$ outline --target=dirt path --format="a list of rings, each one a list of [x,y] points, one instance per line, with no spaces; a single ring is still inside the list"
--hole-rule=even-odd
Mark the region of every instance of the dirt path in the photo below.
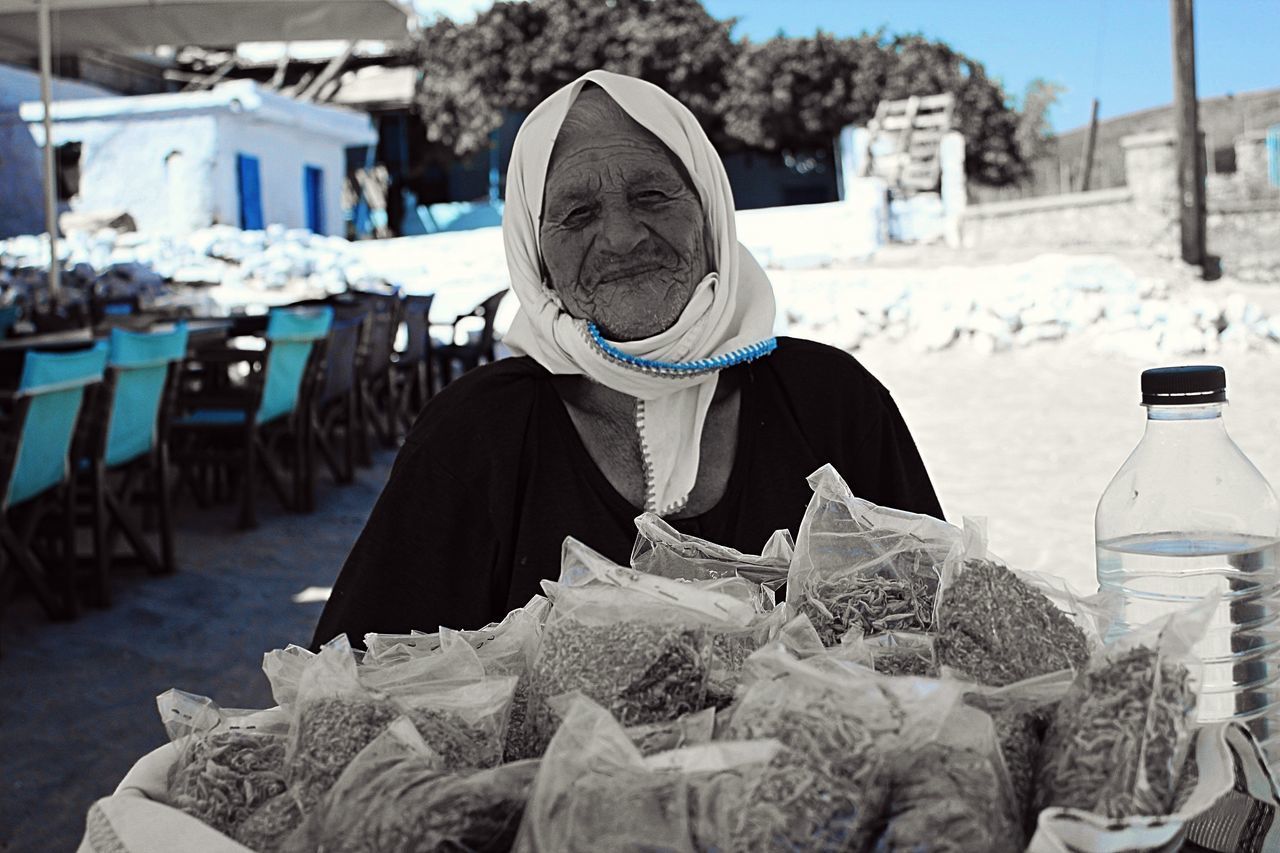
[[[987,517],[992,550],[1019,567],[1058,574],[1084,590],[1096,589],[1093,549],[1093,516],[1098,498],[1143,433],[1145,413],[1139,404],[1139,375],[1143,368],[1158,365],[1099,352],[1085,341],[1068,341],[988,356],[961,349],[925,354],[884,343],[856,353],[892,392],[911,427],[950,521],[959,522],[964,515]],[[1280,483],[1280,356],[1272,353],[1228,353],[1163,363],[1214,363],[1226,366],[1230,401],[1226,417],[1229,433],[1276,488]]]

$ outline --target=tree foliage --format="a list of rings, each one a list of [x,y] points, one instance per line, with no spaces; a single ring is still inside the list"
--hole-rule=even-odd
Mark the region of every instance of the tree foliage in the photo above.
[[[1026,172],[1026,128],[998,82],[988,77],[981,63],[918,34],[888,37],[882,32],[844,39],[821,33],[811,38],[778,37],[759,44],[731,39],[733,21],[713,19],[698,0],[533,0],[527,3],[498,2],[465,26],[443,19],[422,31],[417,55],[421,74],[416,103],[431,142],[460,157],[485,149],[488,134],[500,125],[503,111],[524,112],[590,68],[603,68],[650,80],[692,109],[716,145],[791,152],[828,149],[842,126],[867,122],[880,100],[950,92],[957,97],[956,124],[967,140],[967,171],[976,181],[999,185],[1018,181]]]
[[[458,25],[444,18],[422,32],[418,53],[421,77],[415,105],[425,121],[429,140],[447,146],[461,157],[484,148],[486,134],[498,126],[502,110],[525,112],[559,88],[591,69],[600,68],[645,79],[663,88],[687,106],[715,140],[723,137],[719,103],[725,87],[725,69],[737,49],[728,35],[733,22],[713,19],[698,0],[535,0],[529,3],[497,3],[468,25]]]
[[[1019,112],[1016,139],[1019,150],[1025,162],[1029,163],[1044,155],[1051,145],[1053,136],[1048,120],[1048,111],[1056,102],[1059,95],[1065,91],[1065,86],[1037,78],[1029,83],[1024,94]]]

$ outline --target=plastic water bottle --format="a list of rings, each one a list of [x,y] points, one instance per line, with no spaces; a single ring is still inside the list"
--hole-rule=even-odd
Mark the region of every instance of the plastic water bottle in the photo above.
[[[1141,386],[1147,421],[1144,436],[1103,493],[1094,519],[1098,582],[1103,589],[1117,591],[1123,603],[1120,617],[1110,630],[1112,638],[1151,620],[1194,604],[1216,590],[1221,604],[1196,652],[1204,667],[1197,707],[1199,722],[1235,720],[1247,724],[1273,761],[1280,759],[1280,503],[1266,480],[1228,435],[1222,418],[1226,399],[1225,369],[1212,366],[1157,368],[1142,373]]]

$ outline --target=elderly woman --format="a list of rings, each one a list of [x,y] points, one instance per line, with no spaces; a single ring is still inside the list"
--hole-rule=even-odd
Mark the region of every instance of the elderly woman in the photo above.
[[[777,528],[796,530],[809,496],[806,476],[830,461],[858,495],[880,504],[941,516],[939,504],[910,434],[888,391],[849,354],[813,342],[771,337],[776,307],[768,277],[736,239],[732,193],[720,159],[690,112],[651,83],[595,70],[552,95],[529,116],[517,136],[509,173],[503,230],[509,271],[522,308],[505,340],[516,356],[479,368],[450,385],[426,407],[401,450],[385,489],[338,579],[315,634],[317,644],[345,631],[358,644],[365,633],[480,627],[526,602],[544,578],[557,577],[561,543],[570,535],[624,564],[635,540],[634,518],[643,510],[657,511],[679,530],[748,552],[758,551]]]

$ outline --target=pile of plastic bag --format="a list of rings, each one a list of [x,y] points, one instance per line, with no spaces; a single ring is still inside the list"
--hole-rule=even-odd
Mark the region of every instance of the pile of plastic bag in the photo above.
[[[1080,597],[1054,579],[1014,571],[989,554],[981,530],[887,509],[856,499],[829,466],[810,478],[815,493],[794,544],[781,532],[756,556],[681,535],[652,515],[640,517],[632,567],[617,566],[575,539],[564,543],[560,576],[524,607],[480,630],[366,635],[363,653],[337,637],[317,654],[295,647],[268,653],[263,661],[278,707],[257,711],[227,710],[202,697],[171,690],[157,700],[172,744],[142,759],[115,793],[92,807],[83,850],[372,851],[966,851],[1169,850],[1187,840],[1228,853],[1278,849],[1280,799],[1256,745],[1243,727],[1194,725],[1197,666],[1192,650],[1207,628],[1212,601],[1104,644],[1112,603],[1104,596]]]

